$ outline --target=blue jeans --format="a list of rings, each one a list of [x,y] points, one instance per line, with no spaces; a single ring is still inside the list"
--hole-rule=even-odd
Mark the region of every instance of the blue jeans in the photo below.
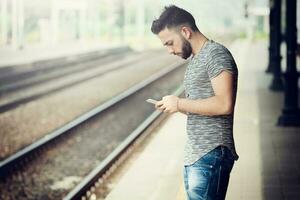
[[[228,148],[224,146],[219,146],[205,155],[193,164],[188,166],[184,166],[184,182],[188,200],[224,200],[226,193],[228,185],[230,174],[232,168],[234,163],[234,158],[232,154]]]

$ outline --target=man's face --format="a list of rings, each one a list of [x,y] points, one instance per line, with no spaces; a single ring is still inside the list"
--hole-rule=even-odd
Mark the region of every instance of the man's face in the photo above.
[[[190,43],[182,36],[180,32],[178,32],[175,30],[171,30],[167,28],[166,28],[159,32],[158,36],[162,42],[164,46],[166,46],[168,50],[169,53],[172,54],[179,56],[184,59],[186,59],[190,56],[192,52],[192,48]]]

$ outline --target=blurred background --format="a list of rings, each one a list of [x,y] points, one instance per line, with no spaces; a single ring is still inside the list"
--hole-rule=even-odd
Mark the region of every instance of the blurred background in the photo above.
[[[80,43],[84,45],[96,43],[100,45],[115,44],[127,44],[133,47],[140,48],[149,48],[159,46],[159,42],[150,31],[151,24],[154,18],[159,16],[159,14],[165,5],[174,4],[183,7],[194,15],[201,31],[209,37],[216,38],[245,37],[248,31],[261,37],[265,37],[268,30],[268,0],[229,0],[225,1],[211,0],[183,0],[179,1],[159,0],[70,0],[0,0],[0,14],[1,18],[0,35],[0,48],[20,50],[29,48],[58,46],[67,44]]]

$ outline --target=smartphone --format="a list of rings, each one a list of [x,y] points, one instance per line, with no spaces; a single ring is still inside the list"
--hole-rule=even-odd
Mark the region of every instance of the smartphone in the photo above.
[[[155,104],[159,101],[152,99],[147,99],[146,102],[154,104]]]

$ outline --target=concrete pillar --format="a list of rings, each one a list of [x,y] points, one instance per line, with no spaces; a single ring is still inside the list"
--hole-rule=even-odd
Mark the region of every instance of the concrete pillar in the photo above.
[[[5,46],[7,43],[8,36],[7,17],[7,0],[2,0],[0,1],[1,3],[1,32],[2,30],[1,35],[1,40]]]
[[[125,33],[126,35],[125,30],[125,13],[126,1],[124,0],[120,0],[120,13],[121,17],[120,15],[121,20],[120,29],[121,29],[120,32],[121,42],[124,43],[125,41]]]
[[[18,11],[18,48],[21,49],[24,47],[24,0],[19,0]]]
[[[18,49],[22,49],[23,47],[23,42],[24,22],[24,5],[23,0],[12,0],[12,40],[12,44],[13,48]]]
[[[13,0],[11,1],[12,15],[12,38],[11,43],[13,47],[13,48],[17,48],[18,42],[18,25],[17,8],[17,0]]]
[[[127,41],[127,37],[129,30],[130,23],[129,19],[130,21],[130,17],[129,13],[130,15],[129,8],[130,8],[128,4],[125,0],[123,0],[124,8],[124,41],[127,42],[128,40]]]
[[[55,45],[58,41],[58,25],[59,15],[59,11],[56,3],[55,0],[52,1],[51,10],[51,19],[52,35],[52,45]]]
[[[141,45],[144,36],[145,28],[145,13],[144,2],[142,1],[138,1],[137,4],[138,4],[137,13],[136,23],[137,29],[136,28],[137,32],[137,36],[139,40],[139,41]]]
[[[80,40],[84,40],[86,28],[86,11],[85,9],[81,9],[79,12],[79,37]]]

